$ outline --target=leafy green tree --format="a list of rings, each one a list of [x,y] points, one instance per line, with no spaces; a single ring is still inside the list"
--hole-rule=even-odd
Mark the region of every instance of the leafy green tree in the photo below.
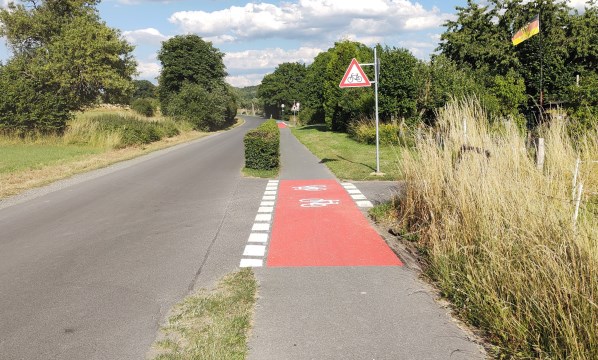
[[[408,119],[417,116],[417,95],[419,87],[419,62],[408,50],[378,46],[378,51],[381,64],[380,68],[379,107],[380,118],[384,120],[388,120],[394,117],[406,118]]]
[[[134,91],[131,99],[146,98],[156,98],[156,94],[157,88],[154,84],[147,80],[133,80],[134,87]]]
[[[168,105],[167,112],[176,119],[190,122],[196,130],[205,131],[212,131],[221,129],[232,123],[236,114],[236,104],[229,88],[225,86],[217,87],[209,91],[201,85],[187,82],[182,85],[181,90],[172,97]]]
[[[334,47],[328,50],[330,56],[324,73],[322,79],[324,83],[323,92],[325,119],[328,128],[335,131],[346,131],[350,122],[364,116],[371,116],[374,109],[374,94],[371,88],[356,88],[340,89],[339,84],[344,74],[352,59],[355,58],[360,63],[369,63],[373,62],[373,51],[362,43],[350,41],[336,42]],[[369,79],[373,79],[373,69],[368,69],[364,68]]]
[[[303,102],[303,97],[301,92],[306,73],[306,68],[304,64],[298,63],[281,63],[272,74],[269,74],[264,77],[258,89],[257,96],[262,99],[264,106],[264,110],[267,116],[271,115],[278,118],[281,117],[282,108],[281,105],[285,104],[286,115],[289,115],[294,101]]]
[[[48,78],[22,76],[27,70],[27,64],[22,57],[10,60],[7,65],[0,67],[0,132],[8,132],[20,135],[32,132],[37,133],[59,133],[63,131],[67,122],[71,117],[66,97],[56,95],[59,88],[55,85],[48,85]]]
[[[54,131],[63,129],[65,125],[50,121],[53,125],[45,128],[45,123],[36,113],[44,111],[40,106],[47,105],[48,118],[56,119],[65,119],[69,111],[81,109],[94,103],[100,98],[108,102],[119,102],[126,98],[132,89],[131,77],[135,72],[136,64],[131,55],[133,48],[123,39],[118,31],[109,27],[100,19],[96,6],[99,1],[67,0],[26,0],[18,4],[10,3],[7,9],[0,9],[0,36],[4,36],[14,56],[8,61],[5,76],[12,78],[21,84],[6,85],[13,89],[19,88],[23,90],[20,95],[12,100],[23,102],[14,110],[19,112],[18,116],[30,118],[27,125],[30,130],[43,131]],[[12,104],[2,103],[0,108],[11,108]],[[52,96],[56,97],[56,101],[45,101]],[[11,98],[3,97],[4,101],[10,102]]]
[[[211,42],[207,42],[197,35],[178,35],[162,43],[162,47],[157,55],[162,65],[162,70],[159,79],[159,95],[162,109],[169,109],[168,102],[171,97],[176,95],[183,87],[187,83],[199,85],[209,92],[216,88],[221,87],[224,83],[224,79],[227,75],[223,61],[224,54],[218,49],[214,47]]]
[[[467,7],[457,7],[457,20],[450,20],[445,23],[446,30],[441,36],[441,42],[438,49],[446,57],[454,62],[460,67],[466,66],[475,70],[482,69],[493,74],[505,74],[509,69],[519,65],[510,41],[510,32],[505,29],[503,18],[500,14],[503,9],[510,1],[490,1],[494,6],[488,5],[484,6],[473,0],[467,0]]]
[[[11,3],[7,9],[0,10],[0,35],[5,36],[14,56],[24,58],[27,64],[25,76],[48,79],[50,87],[58,86],[58,95],[66,97],[69,110],[76,110],[94,103],[101,96],[108,102],[121,101],[132,89],[131,76],[136,72],[136,64],[131,53],[134,48],[123,39],[119,31],[108,27],[100,18],[96,6],[99,1],[68,0],[51,0],[41,1],[27,0],[22,4]]]
[[[331,55],[328,51],[319,53],[315,58],[313,63],[308,66],[302,88],[302,94],[303,94],[299,116],[300,120],[305,124],[325,123],[324,94],[324,78],[327,65],[330,60]]]
[[[480,82],[490,86],[502,108],[501,113],[508,113],[508,107],[518,106],[521,110],[521,80],[523,80],[527,97],[527,107],[535,109],[539,103],[541,88],[544,95],[544,103],[555,102],[577,106],[574,99],[569,100],[569,96],[575,96],[568,90],[574,82],[576,74],[596,73],[596,64],[598,60],[598,11],[595,0],[587,2],[585,11],[580,12],[571,8],[566,1],[537,0],[526,2],[518,0],[489,0],[482,5],[476,1],[468,0],[466,7],[458,7],[457,19],[446,23],[447,29],[441,37],[442,41],[439,48],[443,55],[455,62],[461,68],[467,67],[474,70]],[[511,42],[512,35],[531,20],[537,14],[540,18],[540,33],[514,47]]]

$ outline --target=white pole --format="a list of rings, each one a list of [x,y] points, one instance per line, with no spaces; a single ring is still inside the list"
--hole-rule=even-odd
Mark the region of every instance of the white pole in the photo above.
[[[583,188],[583,183],[580,181],[578,189],[577,199],[576,199],[574,215],[573,216],[573,225],[574,231],[576,228],[576,224],[578,217],[580,204]]]
[[[378,48],[374,47],[374,58],[375,80],[375,111],[376,133],[376,173],[380,173],[379,145],[379,117],[378,110],[379,112],[378,101],[378,93],[379,69],[379,65],[377,55],[377,49]]]
[[[579,171],[579,167],[581,162],[580,158],[578,156],[576,163],[573,179],[572,194],[572,200],[575,201],[575,192],[577,184],[577,180]]]
[[[538,138],[537,141],[536,163],[536,166],[538,170],[542,170],[544,168],[545,154],[545,145],[544,138]]]

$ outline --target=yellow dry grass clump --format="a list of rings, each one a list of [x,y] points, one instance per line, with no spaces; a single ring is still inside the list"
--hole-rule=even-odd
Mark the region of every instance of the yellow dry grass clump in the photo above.
[[[537,169],[534,159],[526,147],[526,139],[512,122],[495,122],[491,126],[485,113],[475,101],[452,102],[439,112],[437,131],[421,137],[417,144],[417,151],[404,155],[402,164],[408,187],[406,197],[399,206],[399,222],[406,230],[418,233],[421,248],[426,254],[427,272],[446,296],[453,301],[457,312],[486,332],[499,356],[511,358],[572,359],[598,359],[598,216],[592,204],[592,193],[598,191],[598,168],[588,160],[598,160],[598,133],[593,133],[574,147],[565,130],[565,124],[554,119],[541,131],[546,143],[546,161],[543,169]],[[579,178],[584,184],[584,193],[577,225],[573,223],[574,203],[572,197],[573,173],[578,155],[582,161]]]

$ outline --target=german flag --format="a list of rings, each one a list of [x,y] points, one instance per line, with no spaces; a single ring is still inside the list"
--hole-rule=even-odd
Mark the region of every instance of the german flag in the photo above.
[[[539,33],[540,27],[539,15],[536,15],[530,22],[523,27],[512,37],[512,41],[513,45],[517,45],[522,42],[528,39],[534,35]]]

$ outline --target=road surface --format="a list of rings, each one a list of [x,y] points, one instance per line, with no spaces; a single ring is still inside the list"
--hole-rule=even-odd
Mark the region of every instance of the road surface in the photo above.
[[[243,179],[240,173],[243,162],[243,134],[264,120],[248,117],[244,126],[118,166],[113,170],[99,170],[96,176],[87,174],[84,181],[65,182],[51,187],[47,194],[9,206],[0,202],[0,359],[143,359],[151,346],[159,326],[170,308],[194,288],[209,286],[221,276],[236,269],[266,180]]]

